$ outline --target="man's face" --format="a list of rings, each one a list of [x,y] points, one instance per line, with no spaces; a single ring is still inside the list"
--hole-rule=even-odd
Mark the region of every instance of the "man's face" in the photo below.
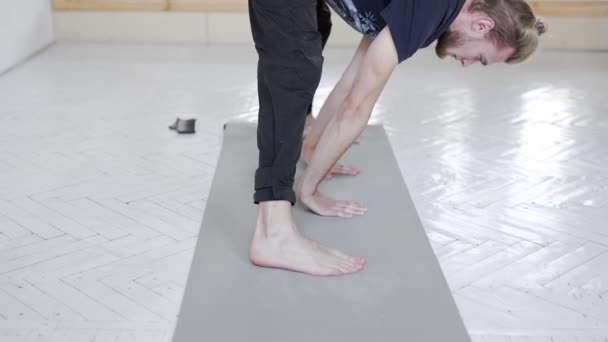
[[[438,40],[436,48],[437,55],[442,58],[451,57],[455,59],[464,67],[471,65],[477,62],[486,65],[505,62],[516,51],[510,47],[505,47],[499,48],[491,41],[483,36],[481,37],[476,34],[470,34],[469,32],[449,31],[441,35]]]

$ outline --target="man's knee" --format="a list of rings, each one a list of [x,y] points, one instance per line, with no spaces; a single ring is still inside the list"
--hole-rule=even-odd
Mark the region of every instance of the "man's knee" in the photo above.
[[[322,59],[318,61],[313,61],[301,55],[299,58],[292,58],[290,63],[272,63],[268,64],[263,67],[263,76],[267,85],[269,85],[271,92],[277,91],[277,87],[283,91],[300,94],[306,97],[312,97],[318,86],[321,78],[322,68]]]

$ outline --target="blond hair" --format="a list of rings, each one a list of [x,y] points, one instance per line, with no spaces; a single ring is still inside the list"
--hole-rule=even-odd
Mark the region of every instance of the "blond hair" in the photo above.
[[[547,27],[541,18],[537,18],[526,1],[522,0],[473,0],[469,8],[469,12],[482,12],[489,16],[494,20],[495,24],[494,28],[488,33],[490,39],[499,47],[509,47],[514,48],[515,52],[506,61],[506,63],[519,63],[525,60],[529,57],[536,51],[539,44],[539,37],[547,31]]]

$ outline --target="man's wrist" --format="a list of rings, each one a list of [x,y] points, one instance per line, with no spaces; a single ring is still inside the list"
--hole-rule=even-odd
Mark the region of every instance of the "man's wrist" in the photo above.
[[[313,142],[312,138],[309,136],[308,136],[303,139],[303,151],[309,152],[313,152],[316,146],[316,142]]]
[[[315,181],[316,177],[315,173],[311,168],[307,168],[302,178],[300,189],[300,197],[310,197],[316,192],[318,185],[320,181]]]

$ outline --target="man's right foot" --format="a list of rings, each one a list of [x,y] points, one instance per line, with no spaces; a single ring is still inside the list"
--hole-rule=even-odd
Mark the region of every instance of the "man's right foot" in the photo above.
[[[350,256],[334,249],[327,248],[296,233],[293,233],[288,236],[255,236],[251,244],[250,251],[250,261],[256,265],[264,267],[278,268],[320,276],[342,275],[357,272],[363,268],[365,261],[363,258]]]
[[[351,256],[337,250],[325,247],[301,235],[297,229],[293,220],[291,204],[285,201],[260,202],[259,214],[255,233],[250,246],[249,256],[252,263],[259,266],[278,268],[320,276],[341,275],[357,272],[363,268],[365,262],[364,258]]]

